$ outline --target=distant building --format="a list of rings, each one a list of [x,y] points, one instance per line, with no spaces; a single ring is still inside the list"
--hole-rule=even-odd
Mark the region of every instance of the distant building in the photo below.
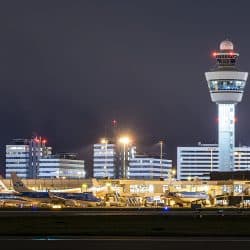
[[[165,179],[169,177],[169,172],[172,168],[172,161],[165,158],[161,160],[159,156],[147,155],[136,155],[136,147],[130,142],[128,138],[125,137],[120,139],[118,143],[114,143],[110,140],[106,139],[101,140],[101,143],[93,145],[93,177],[103,179],[101,178],[120,179],[158,179],[162,178]]]
[[[129,165],[132,159],[133,160],[135,158],[136,154],[136,146],[132,144],[123,142],[119,144],[117,144],[117,176],[116,174],[117,179],[129,179],[130,177],[130,169]],[[124,139],[126,139],[125,137]]]
[[[172,164],[172,160],[164,159],[160,159],[160,157],[145,155],[137,155],[136,157],[132,158],[129,162],[129,169],[128,178],[131,179],[159,179],[161,178],[166,179],[170,177],[171,177]]]
[[[51,147],[46,147],[46,140],[42,140],[37,138],[31,139],[14,139],[10,145],[6,145],[6,167],[5,172],[6,178],[10,178],[11,172],[15,172],[22,178],[37,178],[39,171],[39,162],[40,158],[45,157],[51,155]]]
[[[135,146],[128,144],[123,144],[122,146],[107,139],[102,139],[100,144],[94,144],[93,149],[93,178],[109,178],[113,179],[128,178],[128,173],[129,163],[130,159],[134,158],[136,151]]]
[[[52,148],[46,146],[46,140],[37,137],[30,139],[14,139],[11,145],[6,145],[6,178],[11,178],[11,172],[16,172],[19,177],[24,178],[34,179],[39,178],[85,178],[84,161],[75,159],[77,154],[67,153],[52,155]]]
[[[192,147],[177,147],[177,180],[190,180],[194,179],[209,180],[210,178],[210,172],[215,172],[219,171],[219,162],[218,145],[214,144],[199,144],[198,146]],[[234,167],[233,171],[239,171],[250,170],[250,147],[234,147]]]
[[[117,155],[116,150],[116,145],[111,143],[109,143],[103,140],[102,143],[96,144],[94,144],[93,149],[93,177],[96,178],[116,178],[116,164],[117,158],[116,160]]]
[[[65,178],[70,179],[81,178],[85,178],[84,160],[77,160],[76,158],[76,154],[69,154],[67,153],[65,154],[50,155],[45,158],[41,158],[39,161],[39,173],[38,177],[41,178]]]

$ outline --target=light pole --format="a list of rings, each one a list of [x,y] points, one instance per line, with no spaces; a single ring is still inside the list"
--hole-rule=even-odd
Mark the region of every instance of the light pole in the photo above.
[[[127,174],[126,159],[126,147],[130,142],[130,141],[129,137],[122,137],[119,139],[119,143],[121,143],[123,147],[123,167],[122,171],[123,175],[123,178],[127,178]]]
[[[108,178],[107,165],[107,148],[108,140],[106,138],[102,138],[104,139],[101,139],[101,143],[104,144],[105,149],[104,158],[104,178]]]
[[[212,172],[213,168],[213,148],[208,148],[209,151],[210,149],[210,172]]]
[[[175,180],[176,170],[172,168],[169,172],[169,186],[173,185],[172,184],[172,180]]]
[[[163,180],[162,171],[162,160],[163,146],[163,141],[158,142],[160,143],[160,180]]]
[[[176,172],[175,168],[174,170],[173,168],[171,171],[171,180],[174,176],[175,179]]]

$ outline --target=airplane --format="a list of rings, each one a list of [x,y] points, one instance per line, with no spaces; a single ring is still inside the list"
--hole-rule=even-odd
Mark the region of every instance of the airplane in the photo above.
[[[184,191],[180,192],[169,192],[165,194],[166,197],[171,198],[178,204],[182,204],[185,203],[190,204],[194,202],[201,201],[206,202],[210,202],[210,196],[204,192],[193,192]]]
[[[22,198],[19,197],[15,191],[11,190],[9,190],[3,182],[4,181],[0,180],[0,207],[18,207],[29,206],[30,204],[30,203]]]
[[[51,191],[50,196],[52,198],[56,198],[56,199],[64,201],[66,206],[81,207],[92,207],[101,206],[102,204],[102,200],[94,196],[92,192],[74,193],[68,193],[62,192],[52,193]]]
[[[31,202],[35,205],[49,204],[58,203],[58,200],[52,199],[49,194],[49,192],[37,192],[26,187],[22,181],[15,173],[11,173],[11,177],[14,190],[17,194],[17,196],[22,198],[26,200],[27,201]]]
[[[44,192],[38,192],[27,188],[20,178],[13,172],[12,174],[11,172],[11,177],[13,185],[14,190],[18,193],[18,196],[28,201],[33,201],[31,202],[38,205],[43,204],[60,204],[63,206],[83,207],[90,206],[97,206],[100,204],[101,200],[96,197],[91,193],[93,192],[76,193],[58,192],[55,193],[50,191]]]
[[[19,207],[32,206],[31,202],[28,201],[24,199],[18,195],[17,195],[10,193],[0,193],[0,207]]]

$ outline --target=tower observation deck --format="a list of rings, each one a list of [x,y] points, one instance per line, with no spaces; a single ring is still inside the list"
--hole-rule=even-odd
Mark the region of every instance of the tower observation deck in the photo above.
[[[234,157],[235,135],[235,107],[237,103],[241,102],[244,90],[248,75],[248,72],[242,72],[237,69],[236,65],[239,54],[234,51],[234,46],[232,42],[228,40],[225,40],[220,43],[220,50],[213,53],[213,55],[217,62],[214,68],[210,72],[206,72],[205,75],[208,85],[212,102],[218,103],[218,135],[219,157],[219,171],[234,171]]]

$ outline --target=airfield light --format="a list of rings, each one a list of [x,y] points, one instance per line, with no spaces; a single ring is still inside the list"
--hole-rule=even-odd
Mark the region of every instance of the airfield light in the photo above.
[[[105,183],[106,187],[110,187],[111,185],[111,183],[109,182],[107,182]]]
[[[120,136],[119,143],[126,145],[130,143],[131,141],[129,137],[125,136],[121,137]]]
[[[82,185],[82,192],[86,192],[87,190],[87,185],[88,184],[84,183]]]
[[[108,142],[109,141],[105,138],[102,138],[101,140],[101,144],[107,144]]]
[[[163,209],[164,211],[168,211],[169,209],[168,205],[167,207],[166,205]]]
[[[36,143],[39,143],[40,141],[37,137],[34,139]]]
[[[52,209],[61,209],[63,207],[59,204],[54,204],[53,206],[52,204]]]

